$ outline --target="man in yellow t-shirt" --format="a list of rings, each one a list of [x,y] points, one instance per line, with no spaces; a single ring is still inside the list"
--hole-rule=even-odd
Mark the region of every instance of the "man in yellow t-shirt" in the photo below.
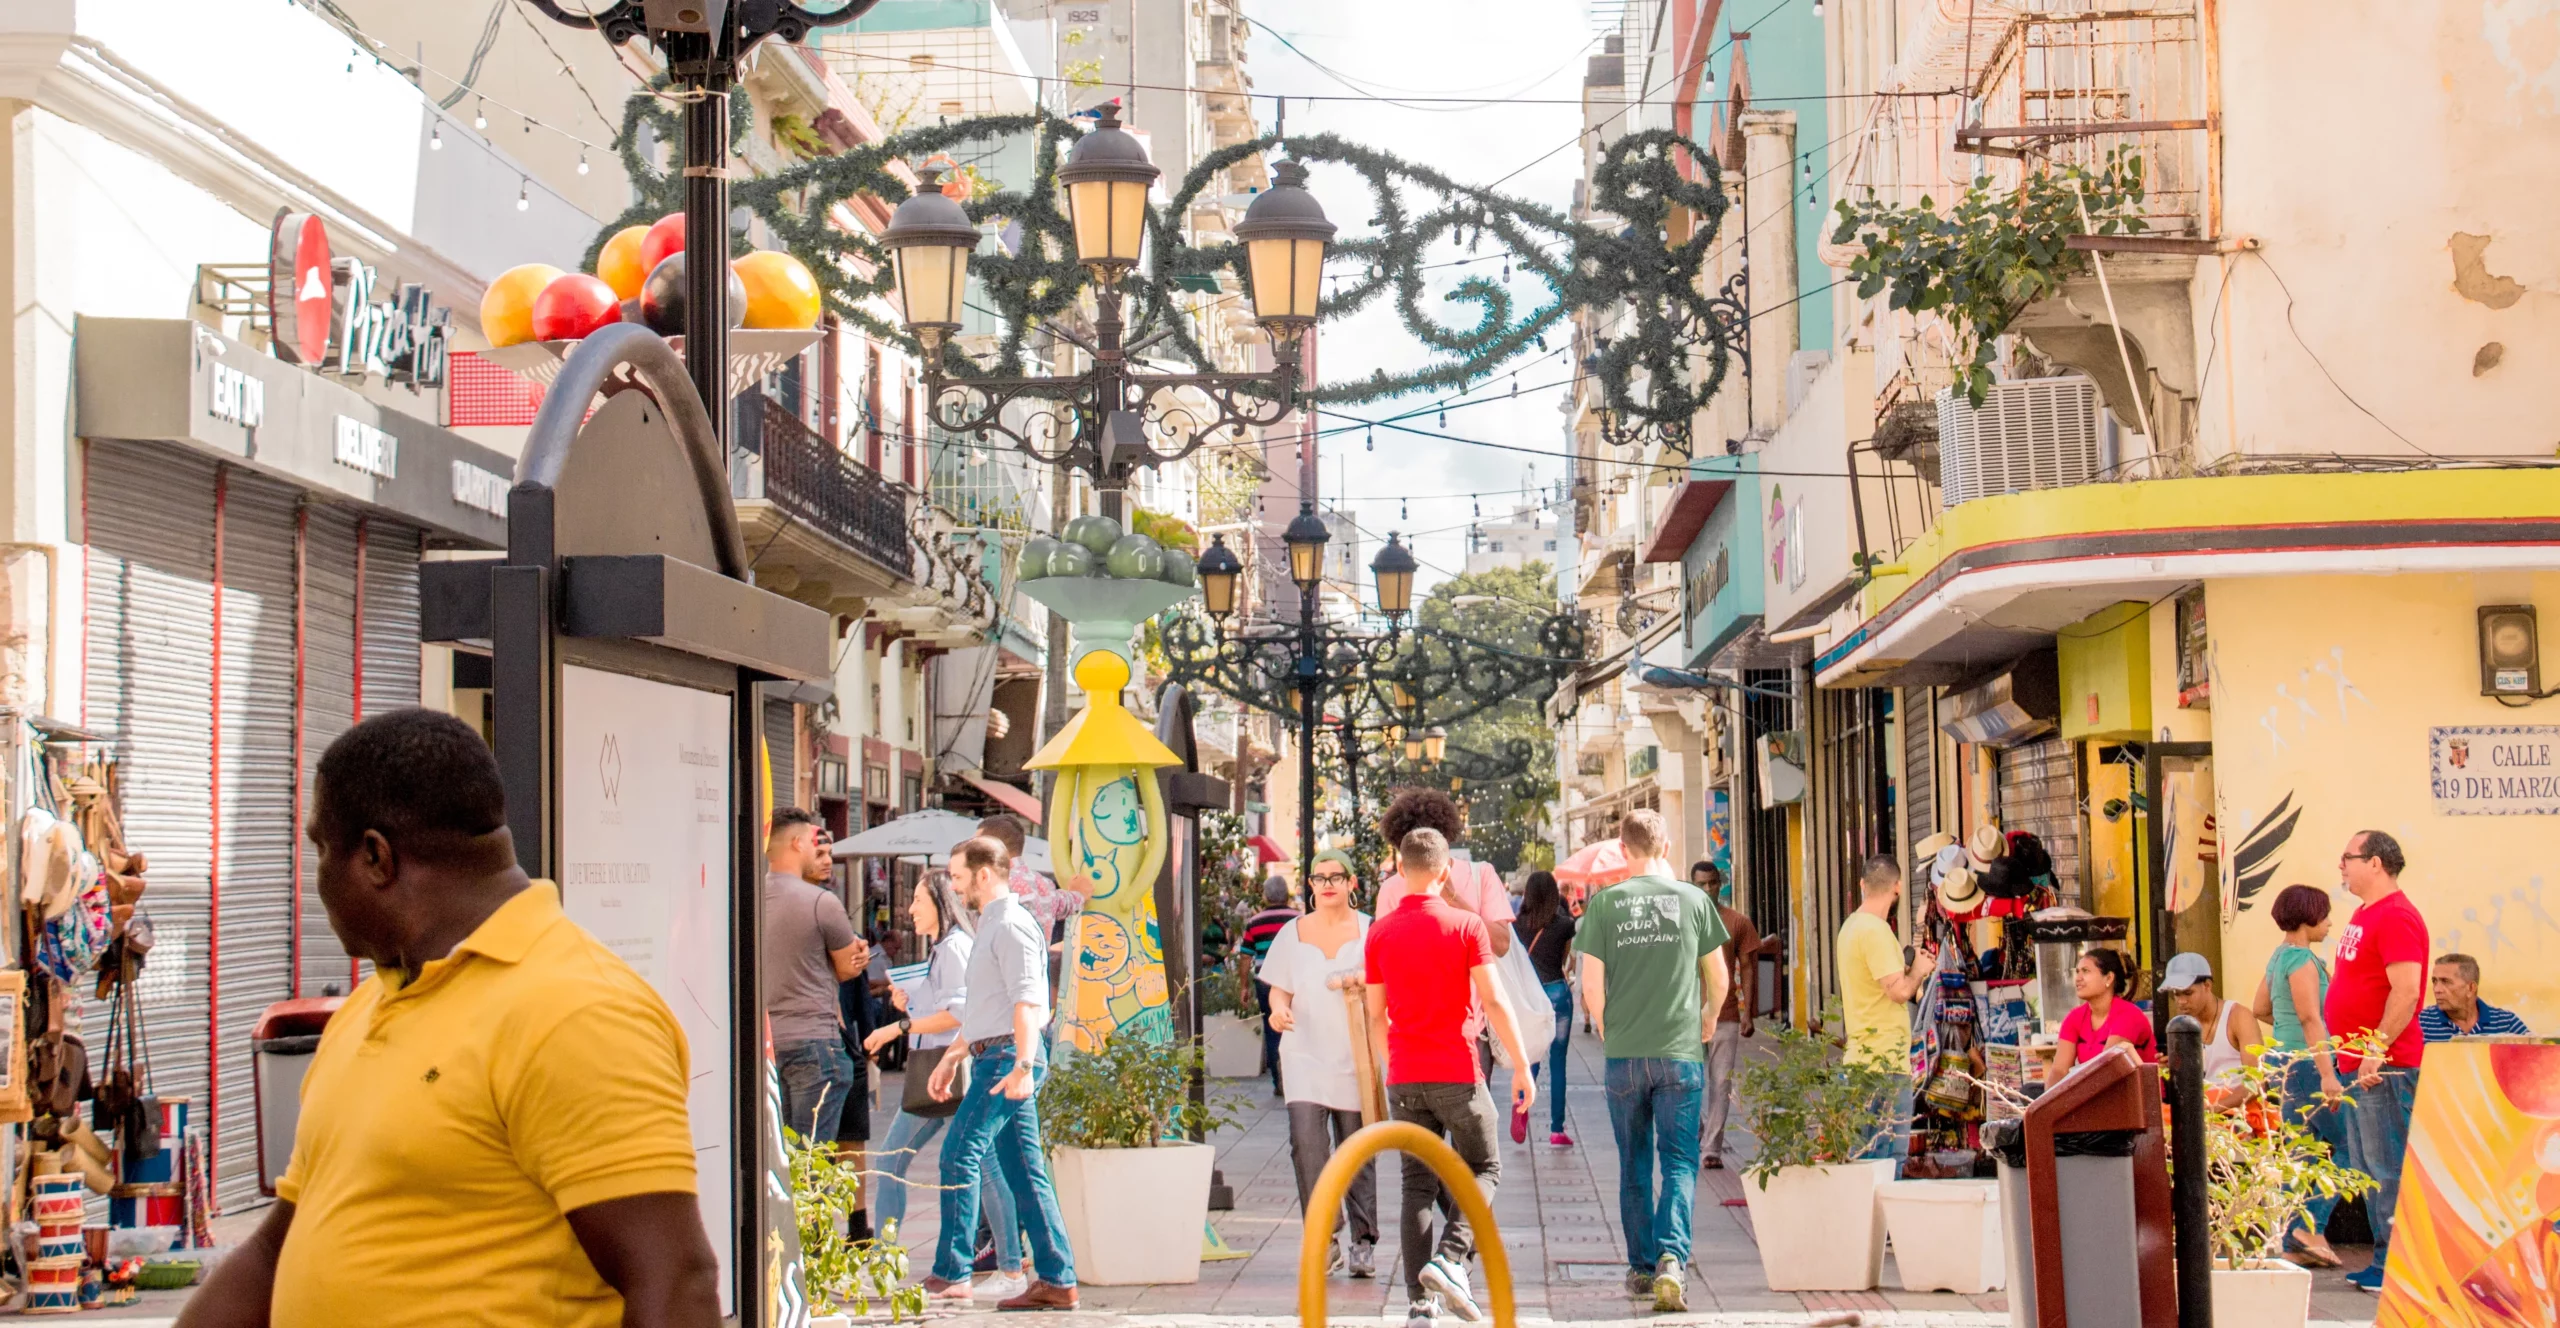
[[[1861,872],[1862,904],[1843,922],[1834,947],[1847,1029],[1844,1061],[1895,1071],[1904,1078],[1891,1106],[1892,1126],[1865,1153],[1872,1158],[1899,1157],[1907,1148],[1910,1102],[1908,1075],[1910,1029],[1906,1008],[1936,971],[1935,952],[1923,950],[1906,969],[1900,940],[1889,918],[1903,891],[1903,877],[1898,864],[1889,856],[1868,858]]]
[[[409,708],[370,719],[344,733],[321,758],[310,837],[319,850],[319,895],[341,943],[377,968],[330,1021],[305,1081],[297,1141],[269,1218],[226,1258],[178,1318],[183,1328],[416,1328],[457,1323],[554,1328],[711,1328],[719,1322],[717,1265],[698,1211],[684,1034],[661,1000],[634,971],[565,916],[554,886],[529,880],[516,863],[497,763],[473,729],[445,714]]]

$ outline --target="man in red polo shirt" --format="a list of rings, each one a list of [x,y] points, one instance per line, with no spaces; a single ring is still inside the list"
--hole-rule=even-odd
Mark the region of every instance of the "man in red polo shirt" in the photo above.
[[[1439,831],[1425,827],[1410,831],[1399,846],[1399,870],[1414,889],[1373,923],[1364,948],[1365,998],[1372,1046],[1386,1070],[1388,1104],[1394,1119],[1413,1122],[1445,1138],[1474,1175],[1489,1205],[1499,1178],[1496,1114],[1466,1030],[1470,1010],[1480,1003],[1513,1066],[1512,1109],[1526,1113],[1535,1096],[1529,1057],[1494,967],[1495,957],[1484,919],[1449,902],[1449,844]],[[1463,1209],[1452,1209],[1435,1248],[1430,1225],[1441,1187],[1431,1170],[1410,1157],[1403,1164],[1401,1246],[1410,1304],[1406,1328],[1430,1328],[1440,1301],[1470,1322],[1485,1317],[1468,1288],[1467,1264],[1474,1244]]]
[[[2366,1205],[2374,1235],[2371,1265],[2346,1277],[2353,1286],[2379,1294],[2385,1274],[2400,1177],[2417,1086],[2424,1037],[2417,1021],[2431,944],[2427,923],[2398,883],[2406,858],[2392,835],[2368,829],[2353,836],[2341,860],[2341,879],[2361,903],[2338,936],[2334,974],[2322,1011],[2329,1033],[2346,1045],[2369,1042],[2384,1049],[2379,1055],[2340,1054],[2337,1064],[2342,1076],[2354,1071],[2345,1118],[2347,1164],[2378,1182]]]

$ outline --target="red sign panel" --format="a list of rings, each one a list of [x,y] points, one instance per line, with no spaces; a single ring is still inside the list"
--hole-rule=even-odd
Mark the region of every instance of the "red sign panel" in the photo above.
[[[322,219],[314,215],[287,210],[279,212],[271,238],[269,304],[275,344],[286,352],[285,358],[304,365],[320,365],[329,348],[332,329],[332,256]]]

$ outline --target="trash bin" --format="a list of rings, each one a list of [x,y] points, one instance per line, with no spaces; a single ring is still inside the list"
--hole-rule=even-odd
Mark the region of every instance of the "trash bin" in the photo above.
[[[2170,1246],[2165,1173],[2161,1146],[2158,1073],[2119,1048],[2086,1064],[2030,1104],[2022,1117],[1985,1123],[1980,1139],[1996,1160],[2011,1325],[2015,1328],[2157,1328],[2175,1322],[2175,1293],[2165,1267]],[[2061,1301],[2058,1315],[2043,1305],[2058,1281]]]
[[[257,1125],[258,1176],[262,1194],[272,1196],[290,1158],[298,1125],[301,1082],[319,1045],[321,1033],[345,1000],[342,996],[287,1000],[267,1006],[252,1028],[253,1088]]]

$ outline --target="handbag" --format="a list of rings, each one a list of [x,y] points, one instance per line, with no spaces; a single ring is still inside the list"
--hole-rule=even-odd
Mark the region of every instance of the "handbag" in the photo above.
[[[940,1119],[953,1115],[969,1089],[969,1058],[964,1055],[960,1060],[952,1085],[952,1094],[947,1100],[933,1098],[929,1087],[933,1069],[922,1057],[911,1057],[904,1075],[901,1099],[901,1112],[923,1119]],[[940,1053],[943,1048],[928,1049]],[[933,1060],[938,1064],[938,1054]]]
[[[161,1105],[150,1089],[150,1066],[137,998],[130,980],[115,983],[105,1055],[106,1075],[94,1094],[92,1124],[101,1135],[113,1131],[126,1158],[135,1161],[147,1160],[161,1153]]]
[[[1553,1008],[1528,953],[1528,944],[1519,938],[1514,927],[1513,942],[1507,952],[1497,958],[1495,967],[1513,1014],[1524,1049],[1534,1058],[1554,1040],[1556,1025]],[[1525,1072],[1528,1067],[1512,1066],[1515,1073]]]

